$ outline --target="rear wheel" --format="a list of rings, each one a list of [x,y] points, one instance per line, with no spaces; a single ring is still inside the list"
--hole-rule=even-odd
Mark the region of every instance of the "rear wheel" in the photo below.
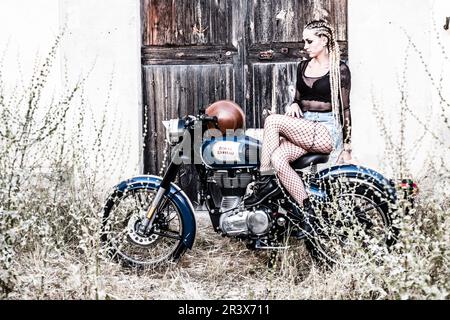
[[[161,204],[156,212],[156,216],[152,227],[146,234],[142,234],[139,228],[142,220],[145,216],[156,194],[157,189],[150,189],[142,188],[128,191],[124,193],[115,193],[109,199],[105,207],[103,224],[102,241],[106,245],[109,255],[115,259],[122,261],[126,266],[141,267],[155,267],[177,259],[183,254],[186,248],[182,241],[183,226],[180,211],[174,203],[168,198],[164,197]]]
[[[333,181],[330,190],[329,201],[320,205],[315,206],[316,217],[310,220],[313,231],[306,241],[307,247],[314,257],[329,264],[362,265],[381,258],[387,251],[390,245],[394,243],[397,233],[392,223],[392,209],[387,196],[373,186],[363,181]]]

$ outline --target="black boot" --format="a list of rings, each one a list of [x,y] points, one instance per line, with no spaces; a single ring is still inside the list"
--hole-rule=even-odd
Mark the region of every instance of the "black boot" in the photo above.
[[[302,224],[302,228],[307,236],[313,236],[313,231],[318,227],[317,222],[316,216],[313,208],[309,200],[309,198],[308,198],[303,201],[303,212],[304,218]]]
[[[261,177],[256,181],[254,189],[252,194],[248,197],[244,199],[244,206],[253,206],[259,204],[270,196],[274,196],[281,192],[281,190],[278,185],[273,175],[266,175]]]

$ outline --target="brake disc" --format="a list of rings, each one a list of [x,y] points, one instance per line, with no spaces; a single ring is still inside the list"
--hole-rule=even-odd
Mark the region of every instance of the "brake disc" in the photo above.
[[[159,236],[153,233],[152,233],[148,235],[143,235],[139,232],[138,231],[141,224],[141,217],[138,215],[133,215],[129,220],[128,222],[127,229],[128,238],[135,244],[141,246],[149,246],[153,244],[159,237]]]

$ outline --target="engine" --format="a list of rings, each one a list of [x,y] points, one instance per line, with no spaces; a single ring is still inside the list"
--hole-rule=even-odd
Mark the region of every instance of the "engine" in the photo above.
[[[241,211],[239,208],[241,197],[233,196],[225,196],[222,200],[221,210],[222,214],[220,218],[220,228],[225,235],[232,236],[252,235],[257,236],[265,235],[269,230],[272,224],[272,220],[270,216],[271,213],[269,209],[259,209],[254,211],[246,210]]]
[[[213,171],[213,173],[208,180],[208,182],[216,184],[221,191],[221,196],[236,197],[243,197],[245,194],[248,186],[252,180],[252,175],[247,172],[243,172],[240,170],[216,170],[218,171]]]
[[[210,172],[208,183],[213,184],[220,193],[220,217],[219,226],[223,233],[229,236],[245,236],[250,235],[259,236],[267,234],[272,224],[271,212],[268,208],[255,210],[244,210],[241,205],[243,199],[251,182],[253,181],[252,175],[245,170],[237,169],[231,169],[227,170],[215,170]]]

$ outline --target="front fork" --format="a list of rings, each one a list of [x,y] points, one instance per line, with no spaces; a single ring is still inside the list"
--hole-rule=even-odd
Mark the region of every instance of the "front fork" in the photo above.
[[[139,232],[144,235],[148,233],[152,226],[156,216],[155,212],[160,205],[165,194],[167,190],[170,190],[171,184],[175,179],[180,167],[181,167],[181,163],[177,164],[172,161],[161,182],[160,186],[156,195],[152,203],[145,216],[141,222],[141,224],[139,228]]]

